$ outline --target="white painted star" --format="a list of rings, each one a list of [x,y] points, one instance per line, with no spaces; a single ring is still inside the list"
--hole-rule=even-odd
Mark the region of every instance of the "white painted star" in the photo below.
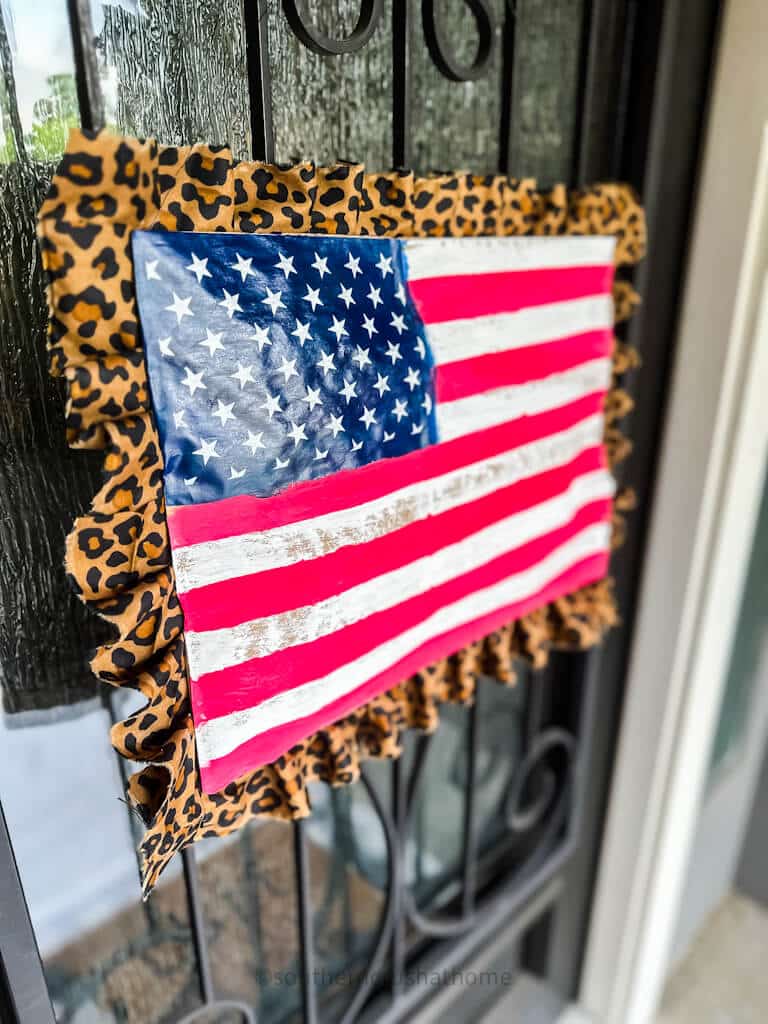
[[[379,304],[384,303],[380,296],[380,289],[374,287],[372,283],[371,283],[367,297],[372,303],[375,310]]]
[[[352,440],[351,448],[352,452],[356,452],[361,450],[363,446],[363,440],[357,441]]]
[[[347,309],[353,304],[355,304],[355,301],[352,295],[352,291],[351,287],[348,288],[341,284],[341,288],[338,297],[340,300],[344,302]]]
[[[318,253],[314,252],[315,259],[311,265],[314,269],[316,269],[320,275],[321,279],[330,272],[327,265],[327,257],[320,257]]]
[[[365,314],[363,317],[362,329],[366,331],[368,334],[369,339],[371,339],[374,333],[378,333],[378,330],[375,325],[373,317],[369,317]]]
[[[332,413],[324,425],[326,429],[331,430],[334,440],[340,432],[346,432],[342,422],[342,415],[334,416]]]
[[[318,405],[322,405],[322,401],[320,397],[320,388],[314,388],[307,386],[306,391],[306,395],[300,400],[307,403],[311,412]]]
[[[314,312],[317,306],[322,306],[323,302],[319,297],[319,289],[312,289],[308,284],[307,288],[307,292],[303,298],[306,301],[310,302],[313,312]]]
[[[173,413],[174,423],[175,427],[178,428],[182,426],[186,426],[186,423],[184,422],[184,418],[186,410],[182,409],[177,411]]]
[[[241,391],[245,386],[248,382],[255,383],[255,380],[252,374],[253,369],[253,365],[243,366],[238,360],[236,372],[231,375],[232,378],[238,380]]]
[[[353,279],[363,272],[362,271],[359,265],[360,261],[360,257],[354,257],[350,252],[347,262],[343,265],[353,274]]]
[[[393,273],[392,264],[392,257],[385,257],[382,251],[378,263],[377,261],[376,266],[381,272],[384,279],[389,274]]]
[[[165,357],[174,357],[175,355],[170,346],[172,340],[171,337],[159,338],[158,343],[161,355]]]
[[[188,478],[184,478],[184,484],[189,487],[192,487],[196,482],[198,478],[195,476]]]
[[[294,447],[297,447],[301,440],[308,440],[305,430],[305,424],[297,424],[293,421],[289,421],[291,424],[291,429],[286,433],[294,440]]]
[[[336,370],[334,362],[334,355],[331,353],[327,353],[323,350],[321,350],[321,356],[315,365],[321,367],[323,373],[327,374],[328,373]]]
[[[173,291],[173,302],[164,309],[175,313],[178,325],[181,321],[184,316],[194,316],[189,307],[191,300],[191,296],[186,298],[182,298]]]
[[[372,362],[369,356],[370,348],[363,349],[361,346],[357,345],[354,353],[352,356],[352,361],[358,363],[359,369],[363,370],[366,365],[372,365]]]
[[[206,338],[199,343],[202,347],[207,347],[211,356],[218,350],[224,348],[221,339],[224,332],[219,332],[215,333],[210,331],[210,329],[206,329]]]
[[[421,408],[423,408],[427,416],[429,416],[432,410],[432,404],[433,406],[431,395],[427,392],[425,392],[424,399],[421,404]]]
[[[203,371],[194,374],[189,366],[185,366],[186,379],[182,380],[181,384],[188,388],[192,397],[197,389],[207,389],[207,386],[203,382]]]
[[[419,424],[414,423],[411,428],[410,432],[412,436],[416,436],[422,433],[424,427],[423,423],[417,423]]]
[[[395,296],[401,303],[401,304],[405,305],[407,300],[405,291],[404,287],[401,282],[395,292]]]
[[[294,257],[287,257],[285,254],[281,253],[278,259],[278,263],[273,265],[284,272],[284,273],[287,280],[291,274],[297,273],[294,267]]]
[[[184,268],[195,274],[198,283],[201,283],[203,277],[212,277],[211,273],[207,268],[208,257],[201,259],[195,254],[191,253],[192,263]]]
[[[255,433],[248,429],[248,435],[245,441],[242,442],[242,446],[249,448],[252,455],[254,455],[258,449],[263,449],[266,447],[262,441],[263,431]]]
[[[282,356],[282,363],[280,367],[278,367],[277,372],[283,373],[286,384],[290,380],[292,376],[299,376],[298,372],[296,368],[297,359],[289,360]]]
[[[411,393],[417,385],[418,387],[421,383],[421,375],[420,371],[412,367],[409,367],[408,373],[404,379],[404,383],[408,384]]]
[[[282,460],[278,457],[275,461],[275,465],[274,468],[277,470],[287,468],[290,464],[290,459]]]
[[[352,397],[356,397],[357,394],[356,389],[356,385],[351,381],[344,380],[344,386],[340,389],[340,393],[343,394],[346,399],[346,404],[349,404]]]
[[[388,432],[384,431],[383,438],[383,442],[386,443],[394,440],[395,436],[395,432]]]
[[[398,335],[402,335],[403,331],[408,330],[403,316],[398,314],[393,313],[390,325],[398,331]]]
[[[390,358],[393,365],[394,366],[398,360],[402,360],[403,358],[400,352],[400,343],[395,344],[388,340],[387,345],[387,350],[385,355]]]
[[[423,361],[426,355],[426,350],[425,346],[424,341],[420,336],[414,346],[416,352]]]
[[[200,447],[192,453],[202,457],[206,466],[210,458],[217,458],[221,457],[216,450],[217,439],[207,441],[201,437]]]
[[[249,340],[253,340],[257,342],[260,353],[266,345],[272,345],[268,332],[268,327],[263,327],[254,325],[254,334],[250,336]]]
[[[270,421],[272,420],[274,414],[282,411],[279,396],[272,396],[267,391],[267,401],[258,407],[266,410]]]
[[[239,293],[230,294],[226,289],[222,289],[224,294],[225,298],[218,303],[225,308],[229,319],[231,319],[235,312],[242,312],[242,308],[239,303]]]
[[[297,337],[301,346],[303,347],[306,341],[311,339],[309,323],[303,324],[300,320],[296,319],[296,329],[290,334]]]
[[[162,280],[157,270],[159,260],[155,259],[150,261],[145,261],[145,273],[147,280]]]
[[[332,317],[333,321],[333,325],[329,328],[330,332],[336,335],[337,344],[339,342],[342,336],[348,336],[348,332],[345,327],[345,319],[338,320],[335,315]]]
[[[237,470],[234,466],[230,466],[230,475],[229,479],[233,480],[241,478],[245,475],[246,471],[245,469]]]
[[[384,393],[390,390],[388,383],[388,376],[377,373],[377,378],[376,383],[372,386],[379,392],[379,396],[382,397]]]
[[[364,425],[368,430],[372,425],[377,423],[377,421],[374,414],[376,410],[369,410],[364,404],[363,409],[363,416],[359,417],[359,421],[364,423]]]
[[[243,258],[240,254],[235,252],[236,262],[230,265],[231,269],[234,269],[240,273],[242,282],[245,282],[247,276],[257,276],[255,271],[252,268],[252,258]]]
[[[328,455],[328,449],[324,450],[319,449],[316,445],[315,449],[315,453],[313,461],[320,461],[325,459]]]
[[[270,306],[273,315],[276,315],[278,308],[287,308],[281,299],[282,291],[277,291],[273,292],[267,287],[267,296],[261,300],[262,304]]]
[[[406,419],[409,415],[407,407],[407,401],[396,399],[393,414],[396,418],[398,423],[405,417]]]
[[[218,405],[217,409],[213,411],[212,415],[219,418],[223,427],[230,419],[236,419],[232,411],[235,403],[225,404],[219,399],[217,401]]]

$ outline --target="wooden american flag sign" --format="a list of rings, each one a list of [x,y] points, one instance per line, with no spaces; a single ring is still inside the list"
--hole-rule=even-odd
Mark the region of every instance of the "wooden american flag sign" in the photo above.
[[[421,669],[532,609],[606,575],[612,483],[603,448],[603,400],[609,384],[612,322],[613,238],[602,237],[417,239],[137,231],[132,235],[136,283],[153,406],[163,449],[168,522],[177,587],[184,615],[194,718],[203,789],[213,793]]]

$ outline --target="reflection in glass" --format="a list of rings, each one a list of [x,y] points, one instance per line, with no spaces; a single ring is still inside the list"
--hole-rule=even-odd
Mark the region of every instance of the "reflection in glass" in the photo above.
[[[186,907],[178,865],[164,880],[150,903],[142,904],[130,813],[121,797],[122,785],[115,755],[109,744],[109,720],[106,711],[94,701],[89,712],[45,724],[26,726],[6,715],[0,721],[0,794],[57,1018],[63,1022],[154,1024],[193,1007],[198,1002]]]
[[[2,140],[0,144],[0,162],[6,163],[25,155],[30,159],[44,162],[56,160],[63,151],[69,129],[79,123],[70,37],[65,4],[41,0],[1,0],[0,53],[3,65],[2,92],[0,96],[0,115],[2,119]]]

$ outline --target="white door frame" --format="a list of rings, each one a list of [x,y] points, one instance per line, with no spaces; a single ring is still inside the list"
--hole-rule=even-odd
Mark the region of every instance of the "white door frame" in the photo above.
[[[599,1024],[651,1024],[668,968],[679,901],[706,777],[760,497],[768,445],[768,130],[768,7],[763,0],[730,0],[724,18],[671,392],[627,682],[627,694],[578,1006]]]

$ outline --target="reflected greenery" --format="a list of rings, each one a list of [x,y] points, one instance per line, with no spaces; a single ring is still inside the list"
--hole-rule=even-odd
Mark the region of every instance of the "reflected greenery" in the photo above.
[[[21,135],[23,148],[18,144],[20,122],[13,97],[4,82],[0,92],[0,120],[2,124],[2,138],[0,142],[0,163],[10,163],[25,156],[37,162],[48,163],[55,162],[63,152],[70,130],[79,125],[79,114],[74,75],[70,73],[54,73],[46,78],[48,93],[35,101],[33,108],[33,123],[30,131]]]

